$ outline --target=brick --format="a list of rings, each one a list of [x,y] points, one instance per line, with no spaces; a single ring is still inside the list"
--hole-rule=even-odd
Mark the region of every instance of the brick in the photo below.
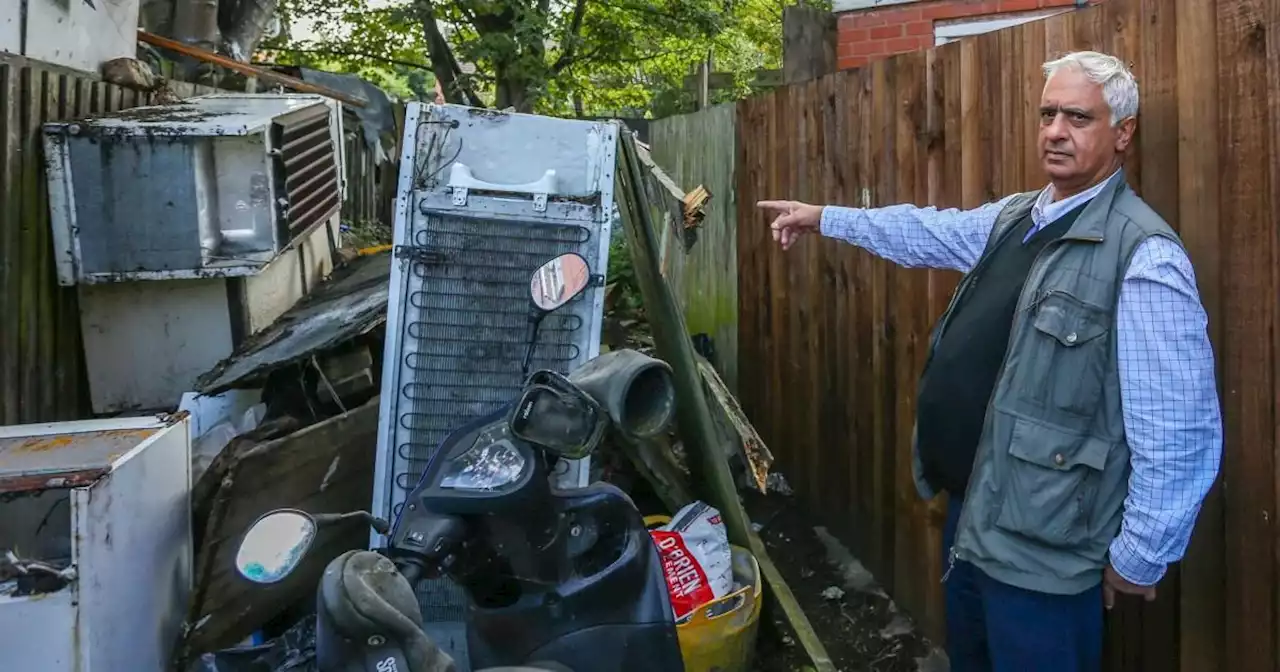
[[[889,25],[875,27],[870,29],[870,37],[873,39],[890,39],[904,36],[904,28],[903,24],[898,23]]]
[[[909,7],[897,8],[892,10],[892,16],[888,17],[890,23],[907,23],[921,20],[922,16],[922,12],[919,8]]]
[[[854,13],[844,13],[839,15],[838,19],[837,28],[839,32],[856,28],[857,19],[859,18],[859,15]]]
[[[855,22],[855,26],[859,28],[867,28],[885,25],[888,21],[886,16],[887,12],[876,11],[863,14],[857,16]]]
[[[928,21],[915,21],[905,25],[905,34],[909,36],[916,35],[928,35],[932,36],[934,33],[934,28],[932,22]]]
[[[996,12],[998,5],[998,0],[945,0],[924,7],[920,10],[922,18],[927,20],[950,19],[974,16]]]
[[[951,19],[967,15],[970,9],[963,4],[950,0],[948,1],[931,4],[921,9],[922,18],[926,20],[942,20]]]
[[[1041,0],[1000,0],[998,8],[999,12],[1010,12],[1034,10],[1040,8],[1042,4]]]
[[[850,45],[851,49],[848,53],[849,56],[865,56],[878,54],[882,54],[886,52],[886,45],[883,41],[868,40],[868,41],[857,43]]]
[[[867,64],[868,58],[864,56],[852,56],[850,57],[838,58],[837,63],[838,69],[845,70],[858,68]]]
[[[871,38],[869,29],[849,29],[838,31],[838,43],[852,43],[864,41]]]
[[[894,39],[890,40],[885,43],[885,48],[888,53],[898,53],[915,51],[921,48],[921,43],[919,38],[913,36]]]

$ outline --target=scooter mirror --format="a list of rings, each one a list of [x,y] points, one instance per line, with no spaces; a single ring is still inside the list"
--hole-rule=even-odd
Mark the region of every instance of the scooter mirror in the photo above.
[[[551,312],[566,304],[584,290],[589,283],[589,266],[585,258],[576,253],[567,253],[548,261],[533,273],[530,284],[530,292],[533,303],[540,311]]]
[[[246,533],[237,552],[235,563],[238,572],[249,581],[262,584],[276,583],[284,578],[296,568],[314,540],[317,524],[311,516],[301,511],[283,509],[267,513],[257,520]]]

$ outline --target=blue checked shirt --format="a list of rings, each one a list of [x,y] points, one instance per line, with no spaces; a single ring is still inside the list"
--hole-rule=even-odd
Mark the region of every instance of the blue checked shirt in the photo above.
[[[1138,585],[1154,585],[1163,577],[1169,564],[1184,555],[1200,505],[1218,472],[1222,447],[1222,431],[1213,355],[1207,332],[1207,317],[1198,295],[1193,267],[1184,251],[1173,241],[1152,236],[1137,248],[1124,277],[1116,313],[1118,361],[1125,430],[1131,453],[1131,472],[1121,530],[1110,546],[1110,564],[1120,576]],[[821,234],[858,246],[904,267],[969,271],[978,261],[1006,199],[967,211],[898,205],[870,210],[827,206],[821,217]],[[1087,191],[1054,203],[1051,185],[1042,191],[1031,212],[1034,233],[1100,192],[1110,179]]]

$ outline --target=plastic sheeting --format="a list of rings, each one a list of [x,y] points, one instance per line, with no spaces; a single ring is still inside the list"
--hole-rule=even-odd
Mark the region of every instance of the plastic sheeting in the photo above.
[[[187,672],[319,672],[315,660],[316,621],[314,615],[310,615],[289,628],[285,633],[261,645],[238,647],[204,654],[187,668]]]

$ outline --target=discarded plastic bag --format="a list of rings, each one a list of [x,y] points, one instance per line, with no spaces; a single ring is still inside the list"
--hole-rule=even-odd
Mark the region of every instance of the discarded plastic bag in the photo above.
[[[703,502],[694,502],[681,509],[671,521],[662,528],[649,530],[660,555],[676,621],[682,620],[698,608],[731,592],[734,587],[732,553],[727,536],[727,532],[718,510]]]
[[[316,616],[312,614],[302,619],[283,633],[261,645],[236,647],[203,654],[188,665],[187,672],[318,672],[315,660],[315,626]]]

